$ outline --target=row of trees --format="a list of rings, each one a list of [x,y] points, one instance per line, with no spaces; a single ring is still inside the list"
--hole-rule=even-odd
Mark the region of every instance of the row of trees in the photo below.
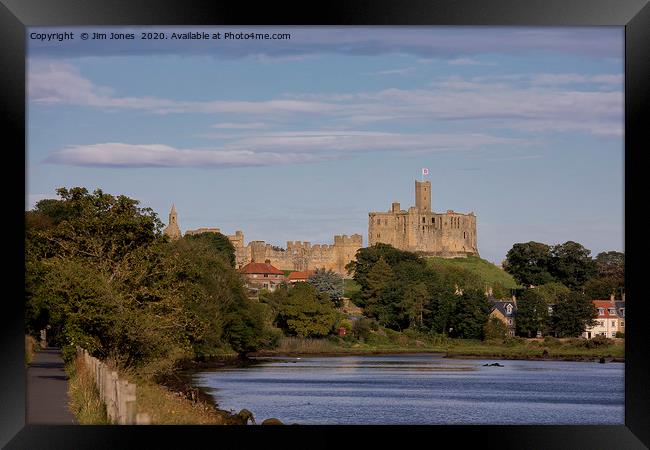
[[[58,189],[59,200],[42,200],[26,216],[26,329],[35,334],[47,325],[51,325],[51,334],[58,344],[79,344],[101,358],[112,357],[124,366],[139,366],[176,357],[198,357],[228,346],[241,354],[273,343],[273,335],[265,324],[268,313],[265,306],[247,299],[239,275],[234,268],[234,250],[230,244],[217,236],[190,237],[171,242],[161,233],[162,224],[151,209],[138,207],[138,201],[122,196],[113,196],[98,190],[90,194],[85,188]]]
[[[482,286],[478,277],[466,270],[453,267],[432,267],[426,264],[426,260],[413,253],[400,250],[386,244],[377,244],[370,247],[358,250],[355,260],[348,264],[347,269],[362,289],[352,297],[353,302],[364,309],[365,315],[378,321],[380,325],[395,330],[411,328],[463,338],[482,338],[489,311],[489,304],[483,290],[466,286]]]
[[[594,259],[589,256],[591,252],[579,243],[571,241],[553,246],[533,241],[525,243],[516,243],[507,254],[503,265],[504,269],[513,276],[518,283],[525,286],[541,286],[554,283],[556,287],[563,286],[569,290],[582,292],[592,298],[608,298],[613,293],[619,297],[624,287],[624,253],[612,251],[599,253]]]

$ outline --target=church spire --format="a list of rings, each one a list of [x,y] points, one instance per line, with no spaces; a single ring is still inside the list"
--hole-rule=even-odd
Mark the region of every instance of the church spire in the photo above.
[[[181,237],[181,233],[180,229],[178,225],[177,212],[173,203],[169,215],[169,219],[168,224],[163,233],[168,236],[173,240],[180,239]]]

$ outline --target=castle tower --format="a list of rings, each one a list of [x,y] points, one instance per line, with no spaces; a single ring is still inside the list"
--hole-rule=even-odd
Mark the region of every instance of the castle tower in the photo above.
[[[422,181],[422,182],[415,180],[415,193],[416,209],[422,212],[426,211],[427,212],[431,211],[431,181]]]
[[[173,240],[180,239],[181,237],[181,232],[179,226],[178,227],[177,215],[174,204],[173,204],[170,211],[169,216],[169,221],[167,226],[164,231],[164,234],[168,236]]]

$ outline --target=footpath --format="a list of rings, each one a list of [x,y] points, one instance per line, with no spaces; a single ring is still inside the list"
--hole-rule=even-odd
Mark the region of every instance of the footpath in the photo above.
[[[61,349],[50,347],[35,352],[33,360],[27,370],[27,378],[26,389],[27,393],[26,414],[26,424],[62,424],[69,425],[74,424],[73,414],[68,410],[68,378],[64,370],[64,363],[61,357]]]

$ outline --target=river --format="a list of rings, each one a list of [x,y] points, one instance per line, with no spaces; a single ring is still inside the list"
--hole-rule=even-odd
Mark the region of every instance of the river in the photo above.
[[[437,355],[411,354],[399,355],[320,357],[258,357],[252,366],[196,372],[192,377],[193,385],[202,387],[211,394],[222,409],[238,411],[243,408],[251,410],[258,422],[274,416],[284,423],[313,424],[624,424],[624,364],[583,362],[462,359],[448,359]],[[499,362],[503,367],[483,365]]]

